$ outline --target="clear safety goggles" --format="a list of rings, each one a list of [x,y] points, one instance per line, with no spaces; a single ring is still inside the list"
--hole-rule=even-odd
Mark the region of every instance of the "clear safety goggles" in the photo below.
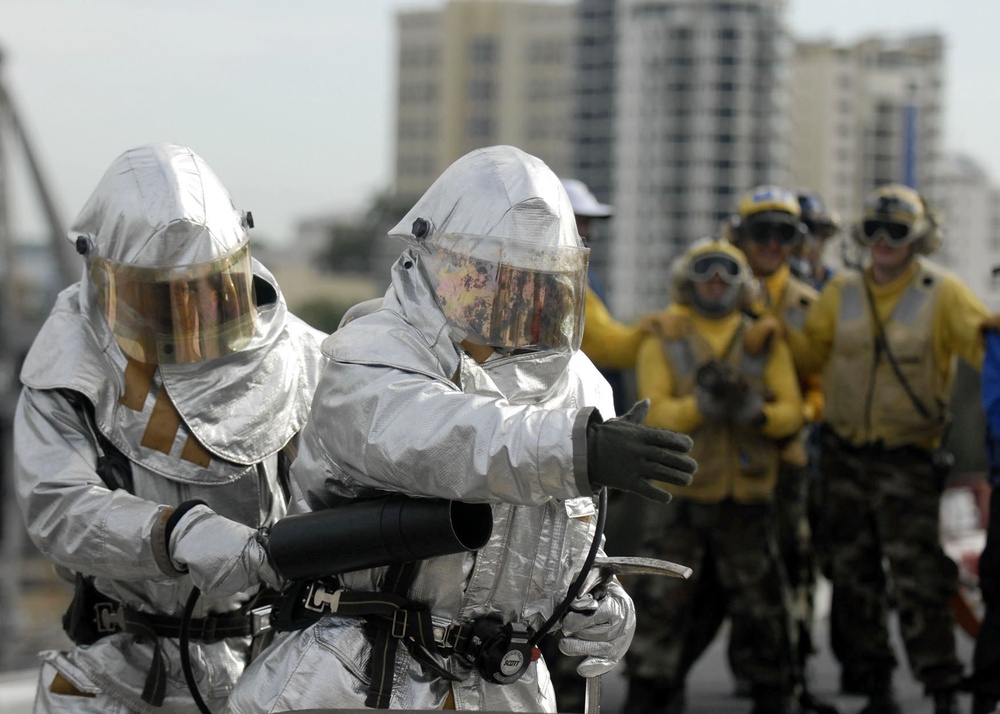
[[[578,246],[549,246],[493,236],[437,235],[423,245],[426,251],[422,261],[443,312],[451,324],[473,342],[498,348],[512,349],[572,351],[578,349],[582,336],[589,250]]]
[[[893,247],[900,247],[908,244],[916,238],[911,224],[898,221],[870,219],[862,221],[860,233],[861,241],[870,246],[874,246],[880,239],[884,239],[887,244]]]
[[[168,269],[146,268],[120,264],[94,257],[89,264],[89,274],[99,304],[118,343],[126,354],[139,361],[152,364],[192,363],[214,359],[243,349],[254,335],[256,324],[256,312],[252,284],[252,267],[248,244],[228,256],[208,263]]]
[[[692,281],[698,283],[707,283],[713,276],[718,275],[727,285],[736,285],[743,281],[741,266],[738,261],[731,256],[724,253],[711,253],[697,257],[692,261],[688,269],[689,276]]]

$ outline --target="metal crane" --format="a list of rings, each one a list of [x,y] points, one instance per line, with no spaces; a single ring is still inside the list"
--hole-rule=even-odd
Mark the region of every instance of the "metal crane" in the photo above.
[[[20,615],[21,565],[25,549],[26,532],[13,493],[13,456],[12,423],[19,390],[18,372],[22,361],[47,311],[47,306],[34,305],[34,310],[26,310],[25,289],[30,279],[22,261],[22,247],[12,230],[11,209],[14,168],[26,167],[29,194],[38,201],[47,234],[46,254],[51,283],[49,294],[54,298],[54,290],[75,281],[79,266],[60,220],[37,158],[15,106],[0,73],[0,567],[6,575],[0,581],[0,636],[18,638],[23,627]],[[0,50],[0,69],[3,64],[3,56]]]

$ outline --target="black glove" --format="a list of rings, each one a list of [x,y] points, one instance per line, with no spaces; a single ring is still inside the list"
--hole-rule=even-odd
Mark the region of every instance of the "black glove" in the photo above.
[[[642,425],[651,403],[647,399],[637,403],[624,416],[603,422],[594,420],[587,426],[587,460],[588,476],[591,484],[636,493],[648,499],[662,503],[670,502],[671,497],[668,492],[651,484],[649,480],[658,480],[681,486],[690,485],[696,466],[696,461],[687,455],[693,443],[689,436],[676,432]]]
[[[717,421],[730,420],[740,424],[758,426],[763,420],[763,408],[764,400],[761,394],[751,387],[745,376],[732,368],[714,359],[700,366],[695,375],[695,394],[697,407],[704,418]]]
[[[751,389],[744,393],[742,401],[734,409],[731,416],[733,421],[742,425],[760,428],[766,423],[766,416],[763,410],[764,402],[764,398],[757,390]]]

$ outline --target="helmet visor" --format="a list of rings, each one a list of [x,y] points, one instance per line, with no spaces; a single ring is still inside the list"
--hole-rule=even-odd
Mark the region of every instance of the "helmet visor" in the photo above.
[[[95,257],[89,267],[89,275],[95,289],[98,302],[119,345],[128,356],[145,363],[171,364],[206,361],[241,350],[248,344],[255,331],[256,312],[252,288],[252,267],[248,244],[228,256],[208,263],[168,269],[139,267],[121,264]]]
[[[498,348],[572,351],[579,348],[582,332],[589,250],[579,246],[548,246],[492,236],[440,235],[425,244],[427,251],[423,263],[443,312],[450,323],[474,342]]]

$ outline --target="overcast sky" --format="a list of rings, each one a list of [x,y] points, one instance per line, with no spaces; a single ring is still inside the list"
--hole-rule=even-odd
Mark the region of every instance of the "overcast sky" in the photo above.
[[[147,142],[167,140],[189,145],[214,167],[240,207],[254,211],[258,236],[286,240],[300,219],[363,206],[372,195],[389,184],[393,149],[395,13],[401,9],[443,6],[442,0],[172,0],[0,0],[0,79],[10,93],[36,151],[61,218],[70,223],[111,161],[125,149]],[[941,31],[947,38],[945,148],[977,156],[994,180],[1000,180],[1000,63],[997,59],[1000,0],[790,0],[789,22],[797,36],[852,41],[866,35]],[[39,225],[35,210],[16,208],[15,227]],[[9,179],[24,194],[25,176],[17,173]]]

